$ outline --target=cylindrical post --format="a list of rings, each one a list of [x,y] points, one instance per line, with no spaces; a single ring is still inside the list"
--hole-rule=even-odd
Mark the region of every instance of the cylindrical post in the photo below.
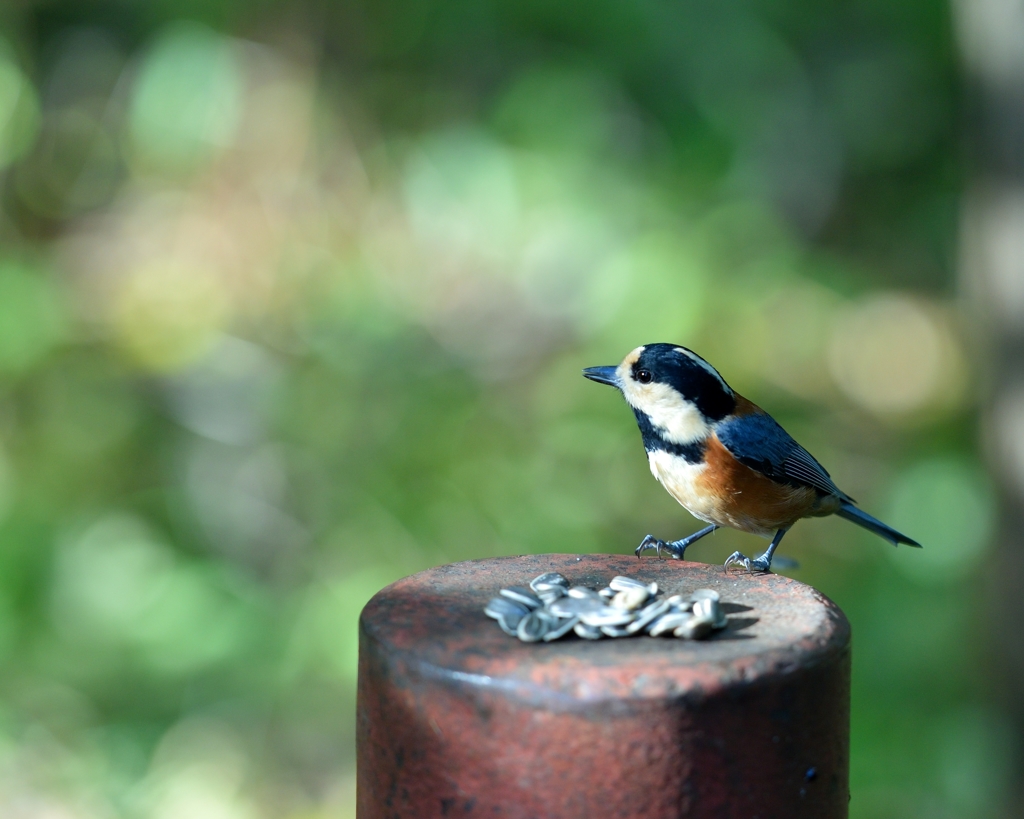
[[[465,562],[438,567],[404,579],[382,590],[366,606],[361,617],[357,744],[359,819],[429,819],[433,817],[501,817],[505,819],[715,818],[720,819],[837,819],[847,816],[848,779],[850,630],[840,609],[809,586],[778,575],[749,574],[696,563],[606,555],[539,555]],[[572,637],[549,643],[523,643],[503,633],[481,610],[502,586],[523,585],[546,571],[559,571],[573,583],[601,589],[617,574],[657,583],[669,593],[716,588],[729,618],[729,628],[702,642],[648,636],[587,641]]]

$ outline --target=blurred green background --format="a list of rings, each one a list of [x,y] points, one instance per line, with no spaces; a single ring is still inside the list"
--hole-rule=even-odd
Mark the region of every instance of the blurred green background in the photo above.
[[[620,398],[580,377],[581,366],[615,364],[629,349],[651,340],[683,343],[710,359],[735,388],[771,411],[869,511],[925,544],[924,551],[898,549],[838,519],[802,522],[781,549],[802,564],[792,575],[819,588],[845,609],[855,630],[851,817],[855,819],[982,819],[1001,815],[1016,741],[994,694],[983,630],[984,567],[996,525],[996,494],[979,460],[976,430],[984,367],[956,292],[958,213],[966,178],[962,82],[950,9],[942,2],[669,2],[665,0],[365,0],[359,3],[21,0],[0,8],[0,815],[17,819],[305,819],[354,816],[354,702],[357,612],[388,581],[442,562],[526,552],[630,552],[646,533],[677,539],[698,526],[651,478],[632,416]],[[721,530],[687,555],[710,563],[763,545],[749,535]]]

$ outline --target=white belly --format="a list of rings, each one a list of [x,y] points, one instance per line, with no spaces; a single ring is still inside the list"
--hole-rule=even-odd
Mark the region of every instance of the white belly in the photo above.
[[[697,518],[710,523],[725,523],[715,518],[715,499],[699,486],[698,479],[707,467],[705,463],[693,464],[687,462],[682,458],[661,450],[648,451],[649,464],[652,474],[678,502]]]

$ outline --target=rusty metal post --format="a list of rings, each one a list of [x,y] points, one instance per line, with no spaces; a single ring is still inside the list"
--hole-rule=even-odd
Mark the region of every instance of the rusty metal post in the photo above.
[[[607,555],[543,555],[473,561],[442,566],[401,580],[375,595],[361,616],[357,738],[359,819],[430,819],[434,817],[501,817],[505,819],[673,819],[680,817],[727,819],[837,819],[847,816],[848,784],[850,629],[840,609],[812,588],[785,577],[731,572],[703,564]],[[481,610],[502,586],[521,585],[545,571],[559,571],[576,584],[600,588],[618,573],[657,584],[670,593],[708,587],[720,591],[730,626],[705,643],[649,637],[584,641],[572,637],[552,643],[524,644],[504,634]]]

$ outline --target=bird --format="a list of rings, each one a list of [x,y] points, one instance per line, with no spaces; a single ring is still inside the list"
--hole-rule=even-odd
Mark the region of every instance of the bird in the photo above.
[[[725,560],[725,569],[738,565],[749,571],[770,572],[774,552],[789,529],[801,518],[838,515],[893,543],[921,548],[920,544],[858,508],[854,499],[838,488],[826,470],[765,411],[732,389],[714,367],[692,350],[675,344],[655,343],[634,348],[617,366],[588,367],[582,371],[587,379],[618,388],[636,417],[652,473],[675,500],[708,526],[681,540],[667,541],[647,535],[635,550],[638,557],[649,549],[682,560],[687,547],[719,528],[729,527],[771,539],[766,551],[752,560],[737,550]]]

